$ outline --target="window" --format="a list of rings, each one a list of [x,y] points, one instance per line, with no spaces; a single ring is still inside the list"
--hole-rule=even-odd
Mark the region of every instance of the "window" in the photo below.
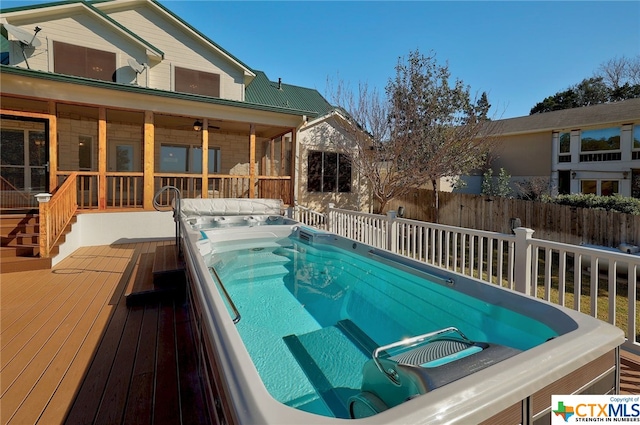
[[[54,72],[62,74],[72,75],[100,80],[107,81],[116,81],[116,57],[115,53],[54,41],[53,43],[54,57]]]
[[[584,194],[592,194],[604,196],[611,196],[619,193],[619,181],[615,180],[581,180],[581,192]]]
[[[160,172],[191,173],[202,173],[202,148],[198,146],[179,145],[162,145],[160,153]],[[216,173],[220,172],[221,156],[220,148],[208,148],[208,173]]]
[[[204,95],[214,97],[220,97],[220,75],[217,74],[176,67],[174,75],[175,81],[175,91],[180,92]]]
[[[313,151],[308,154],[308,175],[307,190],[310,192],[340,192],[344,193],[351,192],[351,165],[347,157],[341,154],[328,152]]]
[[[563,162],[571,162],[571,149],[570,144],[571,134],[567,132],[559,133],[559,153],[558,162],[562,163]]]
[[[632,183],[631,192],[631,196],[635,198],[640,198],[640,169],[632,169],[631,176],[631,185]]]
[[[219,173],[220,171],[221,165],[220,148],[214,148],[208,147],[208,173]],[[198,173],[202,173],[202,148],[198,147],[193,147],[191,150],[191,172]]]

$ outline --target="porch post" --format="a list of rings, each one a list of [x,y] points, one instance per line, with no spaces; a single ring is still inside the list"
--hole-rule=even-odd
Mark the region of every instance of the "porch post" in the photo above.
[[[155,157],[155,136],[154,115],[153,111],[145,111],[144,118],[144,125],[143,134],[144,144],[143,151],[144,158],[143,181],[143,210],[153,210],[153,201],[155,188],[154,181]]]
[[[201,121],[203,122],[202,131],[202,138],[201,142],[202,146],[202,173],[201,196],[203,199],[208,198],[208,149],[209,145],[208,118],[205,118]]]
[[[57,124],[56,102],[52,100],[48,101],[49,123],[49,159],[48,157],[49,167],[48,171],[49,175],[49,191],[51,191],[58,186],[57,176],[58,166],[57,162],[58,156]]]
[[[515,257],[514,266],[515,290],[523,294],[535,296],[532,286],[532,248],[530,242],[531,237],[534,232],[534,230],[522,227],[518,227],[513,230],[515,234]]]
[[[107,136],[106,107],[99,107],[98,132],[98,207],[99,210],[106,210],[107,183],[107,178],[106,174],[107,170]]]
[[[249,166],[249,198],[254,198],[255,196],[256,173],[255,160],[256,155],[255,154],[256,145],[255,130],[255,125],[252,123],[250,126],[250,132],[249,147],[250,151]]]
[[[296,160],[297,154],[297,130],[292,128],[291,133],[291,143],[290,174],[290,183],[291,199],[294,204],[298,202],[298,179],[297,170],[298,165]]]

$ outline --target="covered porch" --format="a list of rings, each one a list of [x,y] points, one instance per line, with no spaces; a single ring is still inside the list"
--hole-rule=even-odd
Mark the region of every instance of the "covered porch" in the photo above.
[[[295,178],[296,132],[306,119],[305,111],[122,85],[103,87],[54,80],[45,84],[37,78],[3,74],[2,105],[2,166],[0,207],[4,210],[38,207],[33,195],[44,192],[54,193],[70,175],[75,174],[78,210],[152,210],[154,193],[168,184],[177,187],[185,197],[220,198],[280,198],[287,204],[293,204],[293,182]],[[169,203],[171,199],[162,199],[162,203]]]

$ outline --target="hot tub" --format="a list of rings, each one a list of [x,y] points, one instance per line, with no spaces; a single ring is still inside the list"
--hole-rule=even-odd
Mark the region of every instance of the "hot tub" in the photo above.
[[[246,214],[230,215],[223,208],[220,215],[196,215],[183,211],[181,223],[194,328],[212,413],[233,424],[314,424],[339,423],[350,420],[356,423],[548,423],[552,394],[589,393],[616,393],[618,386],[618,346],[625,340],[621,330],[591,317],[464,276],[442,270],[326,232],[319,231],[288,220],[269,225],[212,227],[201,225],[222,218],[238,223]],[[273,210],[257,215],[273,216]]]

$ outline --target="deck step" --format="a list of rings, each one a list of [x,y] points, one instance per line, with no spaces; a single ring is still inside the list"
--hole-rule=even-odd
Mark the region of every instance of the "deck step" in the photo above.
[[[11,258],[5,257],[0,264],[0,274],[19,272],[37,270],[42,270],[51,269],[52,265],[52,261],[51,258],[30,257],[17,257]]]
[[[125,295],[127,306],[139,305],[167,298],[174,298],[184,296],[186,281],[184,270],[184,263],[179,259],[175,245],[156,246],[155,252],[140,255],[136,261],[135,270],[131,278]]]

